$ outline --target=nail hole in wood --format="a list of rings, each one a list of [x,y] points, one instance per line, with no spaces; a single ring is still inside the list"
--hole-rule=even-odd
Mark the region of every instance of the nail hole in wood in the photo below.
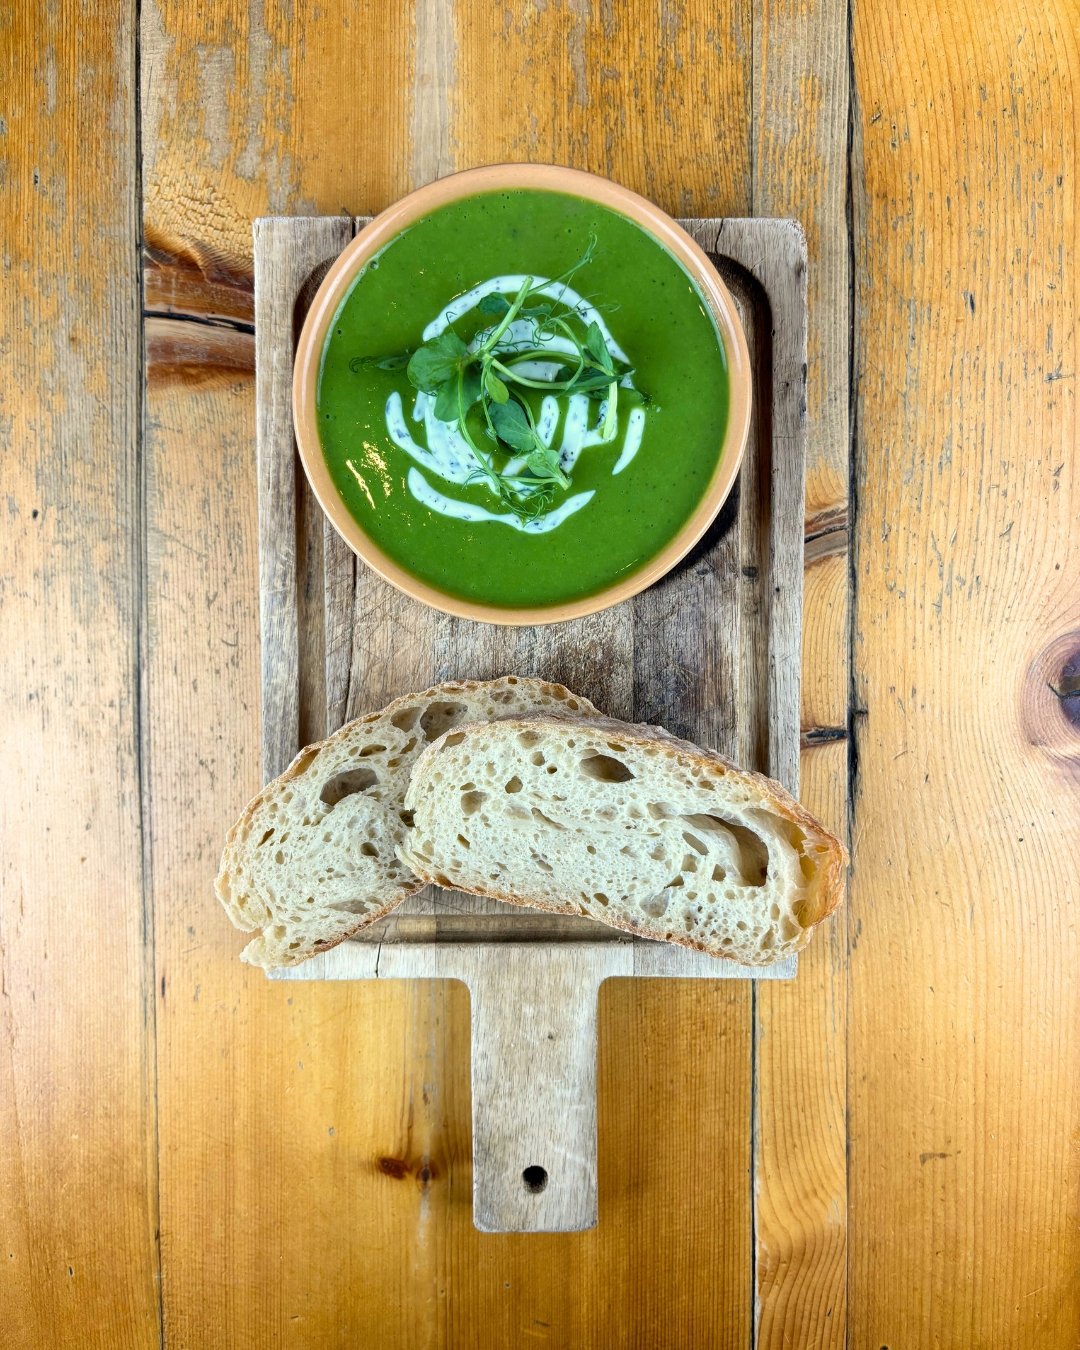
[[[546,1187],[548,1180],[548,1174],[542,1166],[533,1165],[524,1169],[522,1173],[522,1179],[526,1189],[531,1194],[540,1194]]]

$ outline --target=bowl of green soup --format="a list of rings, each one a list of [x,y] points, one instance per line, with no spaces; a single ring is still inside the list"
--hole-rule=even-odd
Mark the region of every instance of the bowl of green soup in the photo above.
[[[454,174],[410,194],[362,229],[326,274],[303,325],[294,368],[294,422],[301,459],[314,492],[341,538],[379,575],[414,598],[445,612],[481,621],[512,624],[557,622],[608,608],[643,590],[675,566],[710,527],[736,478],[749,424],[751,377],[746,341],[731,296],[701,248],[668,215],[630,191],[594,175],[552,166],[506,164]]]

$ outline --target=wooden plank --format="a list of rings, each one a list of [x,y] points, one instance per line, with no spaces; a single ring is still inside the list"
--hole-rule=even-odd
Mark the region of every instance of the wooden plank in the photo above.
[[[324,699],[301,699],[301,576],[305,569],[299,526],[305,509],[298,507],[303,473],[298,463],[291,417],[292,371],[296,333],[296,312],[279,304],[280,295],[311,297],[326,262],[338,254],[352,235],[352,221],[342,217],[271,219],[255,221],[256,412],[258,459],[262,724],[262,766],[267,781],[282,772],[301,746],[301,708]],[[305,636],[312,633],[311,617],[322,619],[322,606],[315,606],[304,627]],[[325,724],[310,729],[314,736],[327,734]],[[309,525],[305,538],[312,539],[316,532]]]
[[[259,786],[259,656],[254,382],[251,367],[207,385],[176,375],[166,353],[152,368],[147,396],[149,819],[157,957],[155,980],[159,1045],[162,1258],[166,1337],[170,1345],[430,1344],[438,1306],[431,1266],[442,1209],[451,1202],[468,1213],[468,1062],[445,1054],[451,1075],[433,1072],[445,1040],[468,1041],[468,1001],[463,987],[444,983],[442,1022],[417,1034],[406,1025],[405,987],[386,983],[284,989],[237,965],[239,935],[230,933],[211,891],[224,825]],[[407,189],[412,7],[323,5],[320,10],[229,3],[202,6],[142,4],[145,226],[156,253],[147,305],[155,311],[170,292],[184,301],[162,319],[177,326],[199,311],[198,289],[233,330],[251,322],[251,221],[270,212],[376,211]],[[356,89],[379,90],[358,122]]]
[[[849,1081],[852,1216],[851,1329],[853,1345],[1075,1346],[1080,1340],[1077,1118],[1080,1113],[1080,947],[1075,913],[1080,827],[1077,721],[1066,691],[1080,646],[1080,574],[1076,180],[1080,139],[1080,39],[1074,3],[961,4],[930,0],[914,24],[895,6],[858,1],[854,9],[856,116],[857,494],[855,661],[856,780]]]
[[[151,932],[143,909],[140,792],[138,609],[140,600],[139,367],[133,4],[110,3],[88,9],[59,3],[45,19],[34,5],[8,6],[3,17],[0,169],[5,199],[1,439],[7,500],[0,549],[3,632],[0,684],[5,712],[5,774],[0,808],[0,1341],[16,1350],[101,1343],[124,1348],[158,1346]]]
[[[753,210],[756,215],[796,216],[807,232],[809,317],[806,396],[809,437],[806,473],[806,546],[803,602],[802,725],[811,737],[802,755],[802,800],[844,838],[847,824],[848,586],[847,534],[849,338],[848,237],[846,225],[848,98],[848,5],[837,0],[816,0],[798,7],[768,0],[756,10],[753,38],[754,157]],[[761,985],[755,993],[755,1276],[759,1346],[842,1347],[846,1336],[846,1124],[845,1119],[846,917],[841,913],[802,955],[798,982],[785,992]]]

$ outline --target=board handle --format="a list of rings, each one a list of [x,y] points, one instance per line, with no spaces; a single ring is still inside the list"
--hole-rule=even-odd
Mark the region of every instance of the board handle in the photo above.
[[[476,1228],[486,1232],[562,1232],[589,1229],[597,1224],[597,1012],[599,983],[613,971],[609,953],[585,949],[545,950],[536,946],[477,951],[465,976],[471,994],[473,1159],[473,1217]]]

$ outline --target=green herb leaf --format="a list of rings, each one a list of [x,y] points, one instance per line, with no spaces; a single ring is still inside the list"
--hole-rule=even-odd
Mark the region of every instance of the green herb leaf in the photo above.
[[[448,329],[437,337],[426,343],[414,352],[409,360],[407,369],[409,380],[416,388],[428,393],[435,393],[445,381],[457,373],[468,350],[465,344],[452,329]]]
[[[511,400],[504,404],[496,404],[490,409],[491,420],[499,439],[512,448],[521,451],[530,452],[537,448],[540,444],[522,406],[516,400]]]
[[[510,308],[510,301],[504,294],[497,292],[492,292],[482,298],[477,305],[478,311],[486,315],[500,317],[506,314]]]
[[[570,486],[570,480],[560,466],[557,453],[553,450],[548,448],[542,448],[534,451],[528,455],[526,462],[528,469],[538,479],[557,483],[563,487]]]
[[[462,384],[462,402],[466,411],[481,399],[483,386],[483,375],[479,365],[471,364],[464,369]]]
[[[604,371],[608,373],[614,373],[613,360],[610,354],[602,331],[597,323],[593,320],[586,329],[585,349],[596,364]]]
[[[496,404],[506,404],[509,399],[509,393],[506,383],[487,365],[484,370],[483,380],[485,391]]]
[[[448,379],[439,387],[434,407],[435,416],[442,421],[452,423],[459,421],[461,415],[469,410],[481,398],[482,376],[476,365],[469,365],[464,371],[460,370]]]
[[[433,410],[435,417],[444,422],[451,423],[458,421],[458,380],[456,374],[445,381],[439,388],[436,396]]]

